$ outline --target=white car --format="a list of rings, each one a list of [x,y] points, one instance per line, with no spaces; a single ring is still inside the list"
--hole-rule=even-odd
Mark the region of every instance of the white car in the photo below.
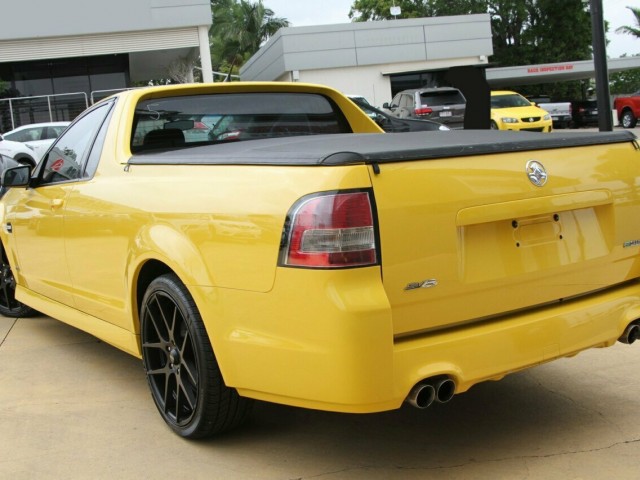
[[[35,150],[24,143],[6,140],[0,134],[0,154],[13,159],[24,165],[30,165],[34,168],[41,156],[36,153]]]
[[[41,123],[25,125],[5,133],[0,138],[0,154],[8,156],[22,163],[28,163],[34,167],[52,143],[66,128],[71,122],[49,122],[47,123]]]

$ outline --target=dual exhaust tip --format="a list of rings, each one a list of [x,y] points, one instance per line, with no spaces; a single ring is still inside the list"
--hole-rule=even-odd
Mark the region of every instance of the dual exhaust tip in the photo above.
[[[417,383],[411,390],[405,401],[416,408],[423,409],[427,408],[435,401],[439,403],[446,403],[454,396],[455,390],[455,382],[451,379],[447,377],[437,377]]]

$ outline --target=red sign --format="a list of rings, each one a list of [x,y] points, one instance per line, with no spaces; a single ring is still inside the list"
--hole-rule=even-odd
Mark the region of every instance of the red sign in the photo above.
[[[57,160],[53,162],[51,166],[51,170],[55,171],[59,171],[62,167],[64,164],[64,160],[62,159],[57,159]]]
[[[527,69],[527,73],[544,73],[553,72],[570,71],[574,69],[574,64],[567,64],[565,65],[556,65],[548,66],[534,67],[530,67]]]

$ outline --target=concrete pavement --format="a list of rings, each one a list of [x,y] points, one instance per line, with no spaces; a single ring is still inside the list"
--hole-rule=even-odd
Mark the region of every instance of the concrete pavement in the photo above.
[[[44,316],[18,320],[0,317],[0,479],[125,479],[168,478],[252,480],[353,479],[524,479],[567,480],[608,479],[639,479],[640,435],[640,345],[622,345],[585,352],[572,359],[564,359],[472,388],[445,405],[436,405],[422,412],[406,406],[397,411],[371,415],[351,415],[312,411],[258,402],[248,423],[242,429],[208,441],[193,442],[180,439],[164,425],[150,397],[140,361],[69,326]]]
[[[150,397],[140,361],[75,329],[45,316],[28,319],[0,318],[0,479],[125,479],[164,478],[215,479],[428,479],[637,479],[640,475],[640,434],[640,345],[622,345],[594,350],[475,387],[446,404],[420,411],[407,406],[398,411],[369,415],[351,415],[312,411],[258,402],[247,425],[238,431],[207,441],[186,441],[173,434],[163,423]]]

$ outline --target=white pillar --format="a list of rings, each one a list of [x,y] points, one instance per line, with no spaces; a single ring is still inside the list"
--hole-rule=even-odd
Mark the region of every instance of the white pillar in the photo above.
[[[209,32],[209,27],[203,25],[198,27],[199,45],[203,83],[212,83],[213,79],[211,59],[208,30]]]

